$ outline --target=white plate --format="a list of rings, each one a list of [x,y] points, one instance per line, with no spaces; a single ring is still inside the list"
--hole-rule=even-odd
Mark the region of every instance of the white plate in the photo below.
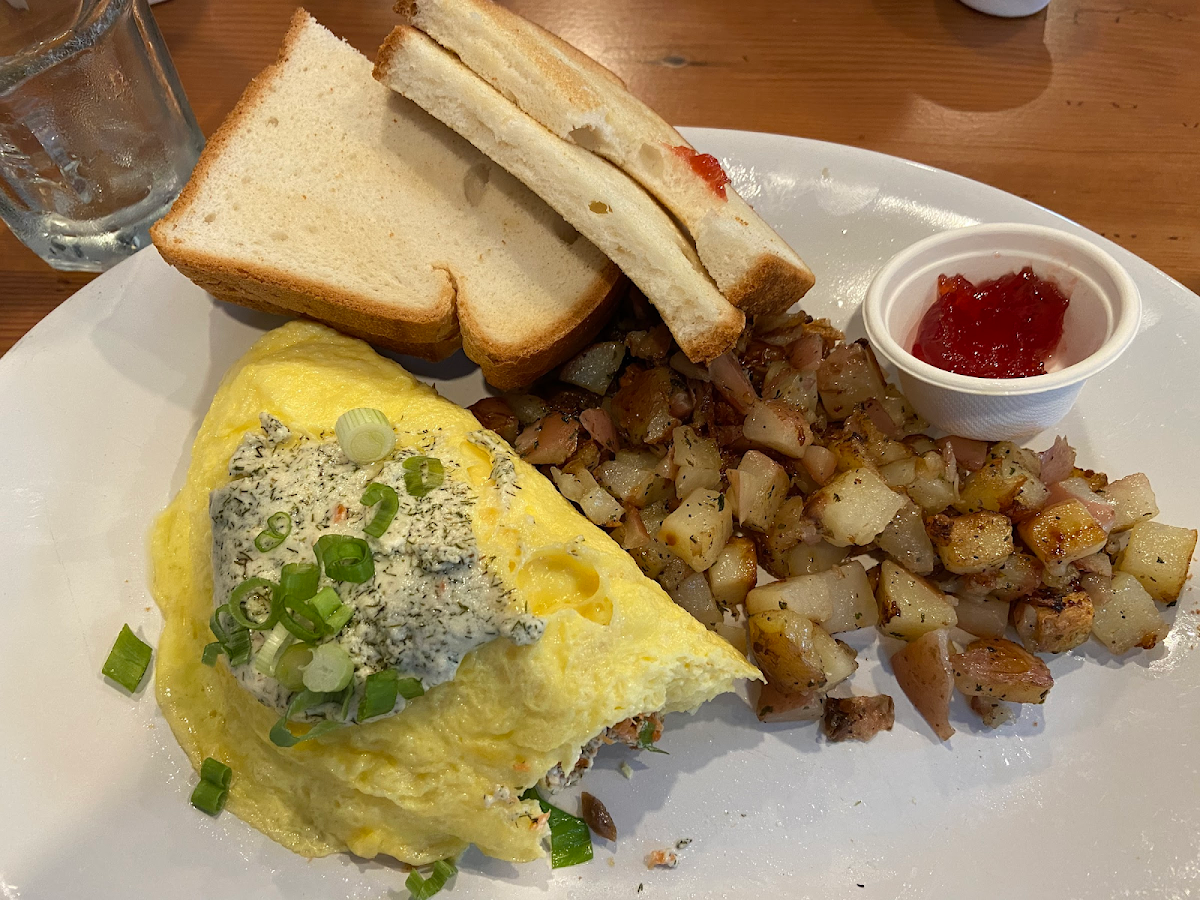
[[[149,523],[181,485],[193,436],[222,374],[275,319],[215,302],[147,250],[95,281],[60,307],[0,361],[0,685],[0,895],[9,900],[40,898],[377,898],[406,896],[400,869],[341,856],[305,863],[228,814],[211,820],[188,806],[193,775],[157,709],[150,688],[132,700],[103,681],[99,669],[123,621],[154,643],[160,620],[148,589],[145,544]],[[547,865],[512,866],[468,852],[451,896],[459,898],[553,897],[666,897],[759,895],[825,898],[1190,896],[1200,888],[1200,659],[1196,654],[1195,588],[1188,588],[1167,647],[1117,663],[1094,645],[1050,661],[1059,683],[1045,708],[1027,708],[1017,724],[989,734],[956,709],[957,736],[939,745],[869,649],[853,683],[858,692],[886,691],[897,698],[897,727],[866,745],[830,745],[817,738],[816,725],[760,727],[741,699],[728,695],[691,717],[673,716],[662,744],[672,755],[635,759],[631,782],[616,771],[626,752],[606,748],[584,785],[606,803],[622,834],[615,846],[599,842],[591,865],[552,872]],[[1145,470],[1158,490],[1163,522],[1200,523],[1200,490],[1195,472],[1200,299],[1131,254],[1040,208],[988,187],[915,164],[849,148],[779,136],[689,129],[696,146],[721,156],[738,188],[805,257],[820,279],[805,305],[861,333],[855,310],[875,269],[897,249],[937,230],[983,220],[1040,222],[1085,235],[1116,255],[1138,282],[1147,306],[1142,332],[1119,363],[1091,381],[1063,427],[1088,465],[1119,475]],[[482,390],[478,373],[458,358],[437,369],[439,387],[454,400],[470,403]],[[644,855],[690,837],[676,870],[646,871]]]

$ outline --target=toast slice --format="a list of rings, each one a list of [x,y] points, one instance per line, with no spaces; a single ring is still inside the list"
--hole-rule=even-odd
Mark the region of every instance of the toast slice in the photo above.
[[[560,139],[510,102],[425,34],[408,26],[398,26],[380,49],[375,70],[376,78],[444,122],[527,185],[621,267],[657,309],[686,356],[696,362],[708,362],[734,345],[744,326],[744,315],[719,293],[684,234],[652,197],[620,170],[576,144]]]
[[[400,0],[395,8],[416,27],[459,56],[463,63],[549,130],[605,158],[636,180],[678,218],[691,235],[701,260],[723,295],[749,315],[782,312],[802,297],[814,283],[814,275],[796,253],[764,222],[730,185],[718,186],[725,176],[714,157],[701,157],[675,129],[629,92],[617,76],[563,40],[489,0]]]
[[[190,181],[168,215],[153,228],[151,236],[165,259],[218,298],[264,311],[311,317],[384,347],[432,359],[444,358],[462,345],[497,388],[525,385],[579,350],[604,322],[624,282],[617,267],[526,187],[431,116],[373,80],[371,62],[300,9],[293,18],[277,62],[256,78],[206,148]]]

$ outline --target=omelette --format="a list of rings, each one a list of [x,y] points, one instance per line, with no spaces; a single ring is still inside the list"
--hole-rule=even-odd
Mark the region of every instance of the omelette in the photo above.
[[[227,809],[306,858],[347,851],[368,859],[382,854],[416,866],[455,856],[473,843],[488,855],[517,863],[543,857],[549,829],[539,805],[520,796],[533,785],[558,786],[587,767],[598,746],[636,730],[643,742],[665,713],[692,709],[758,672],[734,649],[675,604],[608,535],[585,519],[548,481],[475,418],[360,342],[313,323],[293,322],[263,336],[224,378],[196,438],[185,485],[156,523],[152,541],[153,586],[164,620],[155,674],[159,705],[194,766],[213,756],[234,769]],[[394,430],[395,448],[369,466],[348,460],[334,433],[340,416],[355,409],[378,410]],[[285,634],[262,588],[316,570],[293,631]],[[214,633],[236,628],[227,615],[232,594],[252,644],[235,660]],[[319,647],[304,643],[304,623],[326,616],[337,626]],[[332,681],[309,690],[318,657],[337,658]],[[305,646],[304,687],[282,665]],[[393,690],[377,698],[386,675]]]

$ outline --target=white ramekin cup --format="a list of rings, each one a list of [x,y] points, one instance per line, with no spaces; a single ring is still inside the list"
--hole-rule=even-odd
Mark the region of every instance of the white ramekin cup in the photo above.
[[[1049,0],[960,0],[965,5],[980,12],[1001,17],[1012,18],[1028,16],[1040,11],[1048,5]]]
[[[900,386],[916,410],[931,423],[949,433],[982,440],[1023,439],[1054,425],[1068,413],[1085,381],[1114,362],[1136,336],[1141,314],[1141,297],[1130,275],[1107,253],[1083,238],[1047,227],[1012,223],[976,225],[939,233],[907,247],[887,262],[870,283],[862,309],[868,339],[878,355],[899,371]],[[937,276],[961,274],[974,283],[1018,270],[1030,265],[1038,276],[1054,280],[1070,297],[1062,341],[1048,360],[1046,375],[1008,379],[979,378],[948,372],[917,359],[910,352],[921,319],[936,297]]]

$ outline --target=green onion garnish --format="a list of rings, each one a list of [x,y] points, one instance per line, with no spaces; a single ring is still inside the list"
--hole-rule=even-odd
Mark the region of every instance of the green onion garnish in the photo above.
[[[643,725],[638,734],[638,741],[637,745],[638,749],[661,754],[669,755],[667,751],[657,747],[654,743],[654,739],[655,725],[653,720],[647,720]]]
[[[335,434],[341,448],[352,461],[359,465],[364,465],[378,461],[388,455],[395,446],[396,437],[392,425],[384,413],[377,409],[369,408],[351,409],[340,416],[335,424]]]
[[[398,693],[407,700],[411,700],[424,694],[424,689],[420,680],[414,677],[400,677],[397,683]]]
[[[411,495],[418,498],[423,497],[433,490],[441,486],[444,480],[444,468],[442,463],[438,458],[421,456],[413,456],[404,460],[403,467],[406,491]]]
[[[320,574],[320,566],[314,563],[291,563],[283,565],[280,576],[280,588],[285,600],[300,602],[310,599],[317,593]]]
[[[299,691],[304,688],[303,679],[304,668],[311,662],[314,648],[307,644],[292,644],[280,655],[273,675],[282,684],[290,690]]]
[[[353,616],[354,608],[344,604],[336,592],[332,587],[326,586],[319,591],[312,599],[310,605],[312,610],[320,619],[328,635],[334,636],[340,632]]]
[[[361,503],[369,507],[378,504],[378,508],[371,522],[362,529],[366,534],[375,538],[381,538],[395,517],[399,509],[399,499],[397,493],[392,487],[376,482],[371,482],[367,486],[361,498]]]
[[[191,796],[191,802],[193,806],[211,816],[215,816],[223,810],[228,796],[228,790],[208,781],[201,780],[194,789]]]
[[[278,606],[279,623],[296,639],[309,643],[316,643],[323,635],[314,622],[314,627],[309,627],[301,623],[285,605],[281,600]],[[311,624],[313,617],[306,617]]]
[[[341,645],[331,641],[316,647],[313,651],[311,660],[303,671],[302,679],[304,687],[310,691],[320,693],[334,693],[342,691],[350,684],[354,670],[353,663],[348,653]]]
[[[227,603],[216,608],[210,618],[210,629],[228,657],[230,667],[244,664],[250,660],[251,644],[249,630],[234,620]]]
[[[315,545],[315,552],[327,575],[331,580],[358,583],[367,582],[374,574],[374,562],[369,545],[364,540],[345,535],[327,534],[319,538]]]
[[[269,552],[282,544],[292,530],[292,520],[290,514],[285,512],[277,512],[268,518],[267,527],[257,535],[254,542],[257,549],[261,552]]]
[[[229,788],[233,772],[229,766],[214,758],[208,757],[202,763],[200,774],[202,780],[210,782],[222,788]]]
[[[152,648],[136,636],[125,623],[122,628],[102,668],[102,674],[118,683],[132,694],[140,684],[149,665],[152,655]]]
[[[228,605],[229,614],[242,627],[251,630],[268,630],[275,626],[278,616],[273,599],[280,585],[260,577],[253,577],[245,580],[235,587],[231,593]],[[255,597],[267,600],[269,613],[263,620],[252,620],[246,613],[243,606],[246,601]]]
[[[253,665],[256,671],[268,676],[277,677],[277,669],[284,654],[295,639],[283,622],[279,622],[274,627],[254,657]]]
[[[218,659],[223,651],[223,647],[219,641],[215,641],[206,645],[203,650],[201,660],[203,664],[210,667],[214,667]]]
[[[433,864],[431,874],[423,879],[417,871],[411,872],[405,882],[413,900],[427,900],[437,894],[445,885],[448,880],[456,874],[457,870],[454,860],[438,860]]]
[[[543,812],[549,812],[548,822],[551,838],[551,860],[552,868],[557,868],[571,866],[586,862],[594,858],[590,832],[586,823],[583,819],[569,814],[543,800],[535,788],[531,788],[521,795],[522,800],[534,800],[538,802]]]
[[[285,713],[272,728],[269,734],[271,741],[278,746],[291,747],[298,743],[316,738],[340,727],[340,723],[330,720],[317,723],[302,735],[296,735],[288,727],[289,720],[295,716],[317,706],[336,700],[343,700],[340,696],[303,690],[292,700]]]

